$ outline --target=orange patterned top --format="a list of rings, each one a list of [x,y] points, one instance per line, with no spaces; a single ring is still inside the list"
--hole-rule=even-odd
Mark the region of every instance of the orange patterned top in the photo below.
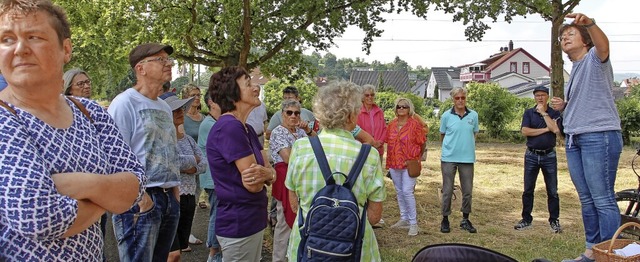
[[[420,159],[422,146],[426,141],[426,133],[422,122],[419,121],[413,117],[409,117],[406,124],[398,131],[398,119],[394,118],[389,124],[387,128],[387,134],[385,142],[387,143],[387,148],[386,169],[407,169],[405,161],[412,159]]]

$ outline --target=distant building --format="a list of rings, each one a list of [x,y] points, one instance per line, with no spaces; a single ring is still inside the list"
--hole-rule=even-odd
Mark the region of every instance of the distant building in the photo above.
[[[412,93],[419,97],[423,98],[427,98],[427,91],[426,93],[428,83],[430,83],[426,80],[416,80],[415,84],[411,89],[411,93]]]
[[[488,83],[496,83],[518,97],[533,97],[532,91],[534,86],[542,84],[550,88],[550,81],[551,69],[524,49],[522,48],[514,48],[513,41],[509,41],[508,46],[500,48],[499,52],[490,56],[486,59],[454,68],[452,67],[436,67],[432,68],[432,74],[426,92],[427,97],[435,93],[435,88],[438,87],[438,100],[443,101],[449,98],[449,91],[455,87],[462,87],[471,82]],[[565,83],[569,77],[565,70]]]
[[[424,89],[425,98],[436,98],[441,101],[443,101],[450,97],[449,93],[453,88],[457,87],[461,87],[464,85],[460,80],[460,75],[461,69],[456,67],[433,67],[425,90]],[[438,89],[437,96],[439,97],[435,97],[436,93],[436,89]]]
[[[409,85],[409,74],[405,71],[384,71],[362,70],[353,70],[350,76],[350,81],[356,84],[361,86],[366,84],[370,84],[377,87],[379,89],[382,87],[392,87],[395,92],[411,92],[411,89]]]
[[[635,77],[631,78],[625,79],[621,82],[620,87],[620,88],[624,90],[624,96],[628,96],[631,94],[632,88],[638,85],[640,85],[640,80],[638,77]]]
[[[250,73],[251,80],[252,84],[258,84],[260,87],[260,93],[259,97],[261,101],[264,101],[264,91],[265,93],[264,87],[267,82],[271,80],[271,77],[265,76],[264,76],[260,70],[260,67],[255,67],[257,68],[252,69]]]

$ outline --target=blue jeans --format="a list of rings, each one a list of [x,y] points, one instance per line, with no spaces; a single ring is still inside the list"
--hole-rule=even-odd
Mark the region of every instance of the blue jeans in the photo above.
[[[557,158],[555,150],[545,155],[539,155],[528,150],[525,152],[524,165],[524,190],[522,196],[522,202],[523,206],[522,215],[522,219],[530,223],[532,222],[533,218],[531,214],[534,206],[534,198],[536,182],[541,169],[546,187],[547,199],[547,203],[549,214],[549,222],[556,221],[559,217],[559,198],[557,190],[558,186],[557,173]]]
[[[576,188],[581,204],[583,221],[586,239],[586,248],[590,250],[593,245],[612,238],[615,232],[620,225],[620,212],[615,199],[614,189],[616,174],[623,143],[620,131],[605,131],[573,135],[569,135],[566,141],[566,155],[571,178]]]
[[[206,193],[208,194],[208,198],[210,206],[210,218],[208,228],[207,243],[207,247],[212,248],[220,248],[220,245],[216,237],[215,230],[215,225],[217,206],[217,199],[215,189],[209,189],[205,188]],[[217,253],[221,255],[221,252]]]
[[[170,188],[166,193],[162,189],[154,188],[148,188],[147,192],[155,204],[150,210],[141,213],[138,204],[122,214],[115,214],[112,216],[114,232],[118,246],[120,261],[151,261],[166,262],[171,247],[175,236],[180,215],[180,205]]]

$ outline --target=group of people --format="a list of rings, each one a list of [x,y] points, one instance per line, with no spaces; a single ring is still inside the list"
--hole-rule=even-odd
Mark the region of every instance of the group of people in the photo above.
[[[259,98],[260,87],[252,84],[249,73],[241,67],[225,67],[211,76],[204,102],[209,109],[209,116],[200,114],[200,90],[196,87],[186,87],[180,99],[175,93],[166,93],[162,86],[171,80],[172,46],[151,43],[138,45],[129,54],[129,63],[136,76],[136,84],[118,95],[106,109],[90,99],[92,82],[86,72],[76,69],[63,73],[63,66],[70,61],[72,52],[71,31],[64,10],[47,0],[32,1],[4,1],[0,7],[0,30],[4,40],[0,45],[0,70],[9,85],[0,92],[0,130],[5,134],[0,140],[0,260],[103,261],[104,212],[110,212],[121,261],[178,261],[181,253],[189,250],[190,230],[201,187],[209,195],[210,219],[207,240],[210,261],[260,261],[264,234],[267,224],[267,186],[271,186],[277,212],[273,261],[295,260],[301,235],[295,216],[307,215],[314,195],[324,186],[324,180],[308,137],[318,135],[332,170],[347,174],[355,161],[362,141],[375,147],[365,159],[362,173],[352,188],[361,212],[366,207],[367,213],[361,261],[381,261],[380,254],[372,225],[380,222],[386,194],[382,161],[386,146],[386,166],[396,190],[400,214],[392,228],[407,229],[410,236],[418,235],[415,193],[416,178],[409,175],[407,161],[420,159],[425,149],[428,126],[415,112],[411,99],[399,97],[394,104],[395,117],[387,124],[382,111],[375,103],[375,87],[361,87],[349,82],[334,82],[321,89],[314,99],[312,112],[301,107],[296,87],[285,88],[282,106],[265,128],[266,114]],[[616,169],[621,149],[619,119],[608,87],[612,82],[607,38],[591,19],[581,14],[570,14],[575,21],[561,30],[563,49],[575,64],[564,99],[552,98],[553,109],[547,107],[548,89],[534,89],[537,105],[523,116],[522,133],[528,137],[525,167],[525,185],[523,219],[515,229],[523,229],[531,225],[531,201],[537,168],[542,168],[550,197],[551,228],[558,220],[557,187],[553,187],[555,173],[547,158],[555,159],[552,141],[561,129],[557,123],[558,112],[562,112],[570,173],[581,200],[587,241],[585,252],[576,261],[593,261],[592,245],[611,237],[620,222],[613,194]],[[475,136],[479,130],[477,113],[466,107],[466,89],[456,88],[451,93],[455,105],[443,114],[439,131],[443,140],[441,161],[443,184],[441,232],[448,232],[454,176],[458,171],[463,194],[461,229],[473,233],[477,231],[470,221],[475,155]],[[263,136],[270,137],[269,150],[264,149]]]

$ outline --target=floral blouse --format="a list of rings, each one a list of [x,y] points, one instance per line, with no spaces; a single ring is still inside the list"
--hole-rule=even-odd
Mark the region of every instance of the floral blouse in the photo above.
[[[183,167],[188,166],[188,168],[192,167],[196,167],[196,173],[190,174],[180,173],[180,194],[183,195],[189,195],[187,194],[195,195],[197,186],[196,179],[198,179],[198,175],[204,173],[207,167],[207,161],[202,152],[198,147],[194,139],[190,136],[185,134],[182,138],[178,139],[178,153],[181,161],[180,166]],[[197,164],[196,162],[196,157],[200,160]]]
[[[410,116],[407,120],[406,124],[399,129],[398,126],[398,119],[396,118],[389,123],[387,130],[387,134],[385,142],[387,143],[387,152],[386,167],[396,169],[406,169],[406,160],[416,159],[420,159],[422,146],[426,141],[426,133],[423,124],[418,120]]]

